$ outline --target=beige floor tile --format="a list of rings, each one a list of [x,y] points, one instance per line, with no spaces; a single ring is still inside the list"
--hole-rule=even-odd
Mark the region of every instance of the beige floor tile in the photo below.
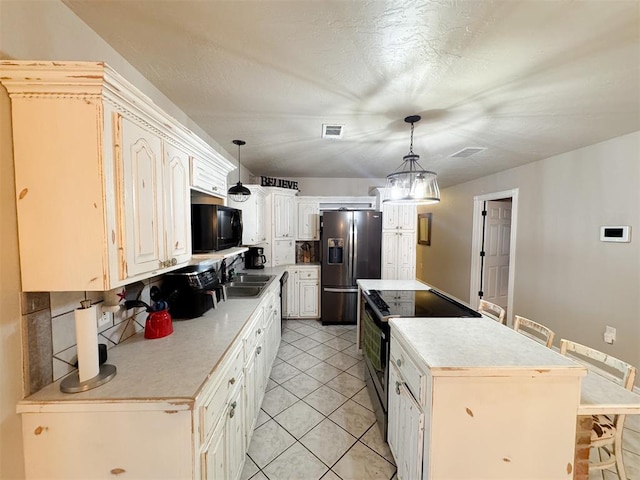
[[[272,368],[270,375],[270,378],[280,384],[300,374],[302,372],[296,368],[285,361],[282,363]]]
[[[348,400],[348,398],[326,386],[322,386],[304,398],[304,401],[325,415],[329,415],[330,414]]]
[[[331,470],[329,470],[322,478],[321,480],[341,480],[339,476],[338,476]]]
[[[345,372],[344,372],[334,378],[325,384],[326,385],[344,395],[348,397],[351,397],[365,387],[365,383],[361,380]]]
[[[323,343],[333,338],[336,338],[336,336],[326,331],[317,331],[316,333],[309,335],[309,337],[315,340]]]
[[[279,386],[265,393],[261,408],[263,410],[272,417],[280,413],[299,400],[297,397],[285,389],[281,386]]]
[[[247,455],[245,459],[245,463],[242,470],[240,480],[248,480],[256,474],[259,470],[258,466],[254,463],[248,455]]]
[[[257,420],[256,419],[256,424],[255,428],[257,428],[265,423],[272,418],[264,411],[265,410],[260,409]]]
[[[319,460],[299,443],[296,443],[263,469],[265,473],[270,479],[285,480],[318,480],[327,472],[328,468]]]
[[[343,350],[342,349],[342,353],[344,353],[353,357],[358,360],[363,360],[364,358],[362,351],[358,350],[358,349],[354,342],[350,347]]]
[[[357,334],[356,331],[352,330],[350,330],[340,335],[343,339],[351,341],[353,343],[355,343],[357,338]]]
[[[297,368],[301,371],[304,371],[316,365],[322,361],[322,360],[307,353],[303,353],[288,360],[287,359],[287,363]]]
[[[358,403],[364,407],[372,411],[375,411],[368,388],[366,386],[362,389],[352,397],[352,400]]]
[[[395,465],[395,461],[387,443],[382,437],[378,423],[376,421],[359,440],[394,465]]]
[[[303,335],[297,332],[293,331],[288,331],[284,333],[282,333],[281,338],[284,342],[291,343],[304,337]]]
[[[279,349],[277,355],[281,359],[286,361],[287,359],[292,358],[304,352],[292,345],[288,344],[282,344]]]
[[[284,362],[285,361],[278,357],[276,357],[273,362],[272,367],[274,367]]]
[[[325,419],[299,440],[304,445],[328,466],[334,465],[343,454],[355,443],[357,439],[328,419]]]
[[[333,412],[329,417],[333,421],[339,425],[350,433],[358,438],[369,429],[369,428],[376,420],[375,414],[371,411],[351,400],[349,400]]]
[[[637,432],[640,432],[640,415],[627,415],[625,419],[625,428],[629,429],[634,430]]]
[[[305,374],[306,373],[322,383],[326,383],[341,373],[342,373],[342,370],[323,362],[322,362],[317,365],[306,370]]]
[[[338,368],[344,371],[349,369],[354,365],[358,363],[358,360],[344,353],[340,352],[326,359],[325,362]]]
[[[319,358],[323,360],[332,356],[340,352],[337,350],[327,345],[321,344],[306,351],[308,353]]]
[[[252,477],[251,476],[251,480],[269,480],[262,472],[258,472],[257,474]]]
[[[296,328],[296,332],[306,336],[309,336],[319,332],[319,330],[308,325],[303,325]]]
[[[266,388],[265,387],[265,392],[267,392],[272,389],[278,386],[278,383],[276,382],[271,378],[269,378]]]
[[[640,433],[627,428],[623,430],[623,449],[636,454],[640,456]]]
[[[299,439],[316,425],[322,421],[325,417],[323,414],[317,411],[308,404],[300,400],[273,418],[290,433],[296,438]]]
[[[302,373],[283,383],[281,386],[300,398],[303,398],[323,385],[322,383],[305,373]]]
[[[297,348],[298,348],[306,352],[307,351],[311,349],[322,344],[322,343],[312,339],[308,337],[304,337],[291,343],[293,345]]]
[[[340,351],[350,347],[355,344],[353,342],[345,340],[345,339],[339,337],[335,337],[333,338],[328,340],[324,342],[322,342],[326,345],[330,346],[335,349]]]
[[[347,374],[348,373],[364,381],[366,377],[365,376],[365,366],[364,361],[360,361],[352,367],[347,370]]]
[[[358,442],[331,468],[344,480],[389,480],[395,472],[395,467],[362,443]]]
[[[258,467],[264,467],[293,444],[295,440],[288,432],[273,420],[270,420],[254,431],[249,449],[248,454]]]

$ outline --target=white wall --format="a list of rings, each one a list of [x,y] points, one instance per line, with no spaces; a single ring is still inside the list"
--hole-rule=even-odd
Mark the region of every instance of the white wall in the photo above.
[[[640,131],[443,190],[441,204],[420,208],[421,212],[433,211],[431,246],[417,246],[418,277],[462,299],[469,300],[473,196],[519,188],[519,203],[515,271],[514,313],[539,321],[556,331],[557,338],[568,338],[609,353],[640,367]],[[632,242],[627,244],[605,243],[599,241],[600,225],[632,225]],[[617,328],[617,340],[612,346],[603,342],[603,333],[607,324]]]
[[[384,187],[385,183],[385,179],[366,178],[326,178],[304,177],[293,177],[283,176],[286,180],[298,181],[299,195],[308,196],[369,196],[369,190],[374,187]],[[259,182],[259,176],[256,181]]]

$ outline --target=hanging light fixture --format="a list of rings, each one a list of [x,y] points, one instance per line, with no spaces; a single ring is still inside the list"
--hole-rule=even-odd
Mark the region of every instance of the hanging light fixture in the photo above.
[[[414,124],[421,120],[421,116],[416,115],[405,117],[404,121],[411,124],[411,140],[409,153],[403,157],[403,163],[392,173],[387,175],[387,179],[384,198],[383,202],[394,204],[425,204],[438,203],[440,200],[440,194],[437,182],[437,176],[435,172],[424,170],[418,162],[420,156],[413,152],[413,144]]]
[[[238,146],[238,181],[236,185],[229,188],[227,193],[229,197],[236,202],[243,202],[247,200],[251,194],[251,192],[247,187],[243,186],[240,180],[240,146],[247,144],[242,140],[233,140],[232,143]]]

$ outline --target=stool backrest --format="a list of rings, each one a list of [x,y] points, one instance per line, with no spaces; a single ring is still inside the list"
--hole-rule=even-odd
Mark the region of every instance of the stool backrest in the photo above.
[[[552,346],[555,333],[547,327],[530,319],[517,315],[515,315],[514,320],[513,329],[526,336],[541,343],[545,344],[545,346],[550,348]]]
[[[478,311],[484,315],[502,324],[505,324],[506,315],[506,311],[501,307],[497,305],[487,301],[481,299],[479,303]]]

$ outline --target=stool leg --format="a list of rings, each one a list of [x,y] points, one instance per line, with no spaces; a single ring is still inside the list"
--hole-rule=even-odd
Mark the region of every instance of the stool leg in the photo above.
[[[623,457],[622,440],[623,430],[625,415],[618,415],[616,423],[616,436],[614,444],[614,451],[616,466],[617,473],[620,480],[627,480],[626,472],[624,466]]]

